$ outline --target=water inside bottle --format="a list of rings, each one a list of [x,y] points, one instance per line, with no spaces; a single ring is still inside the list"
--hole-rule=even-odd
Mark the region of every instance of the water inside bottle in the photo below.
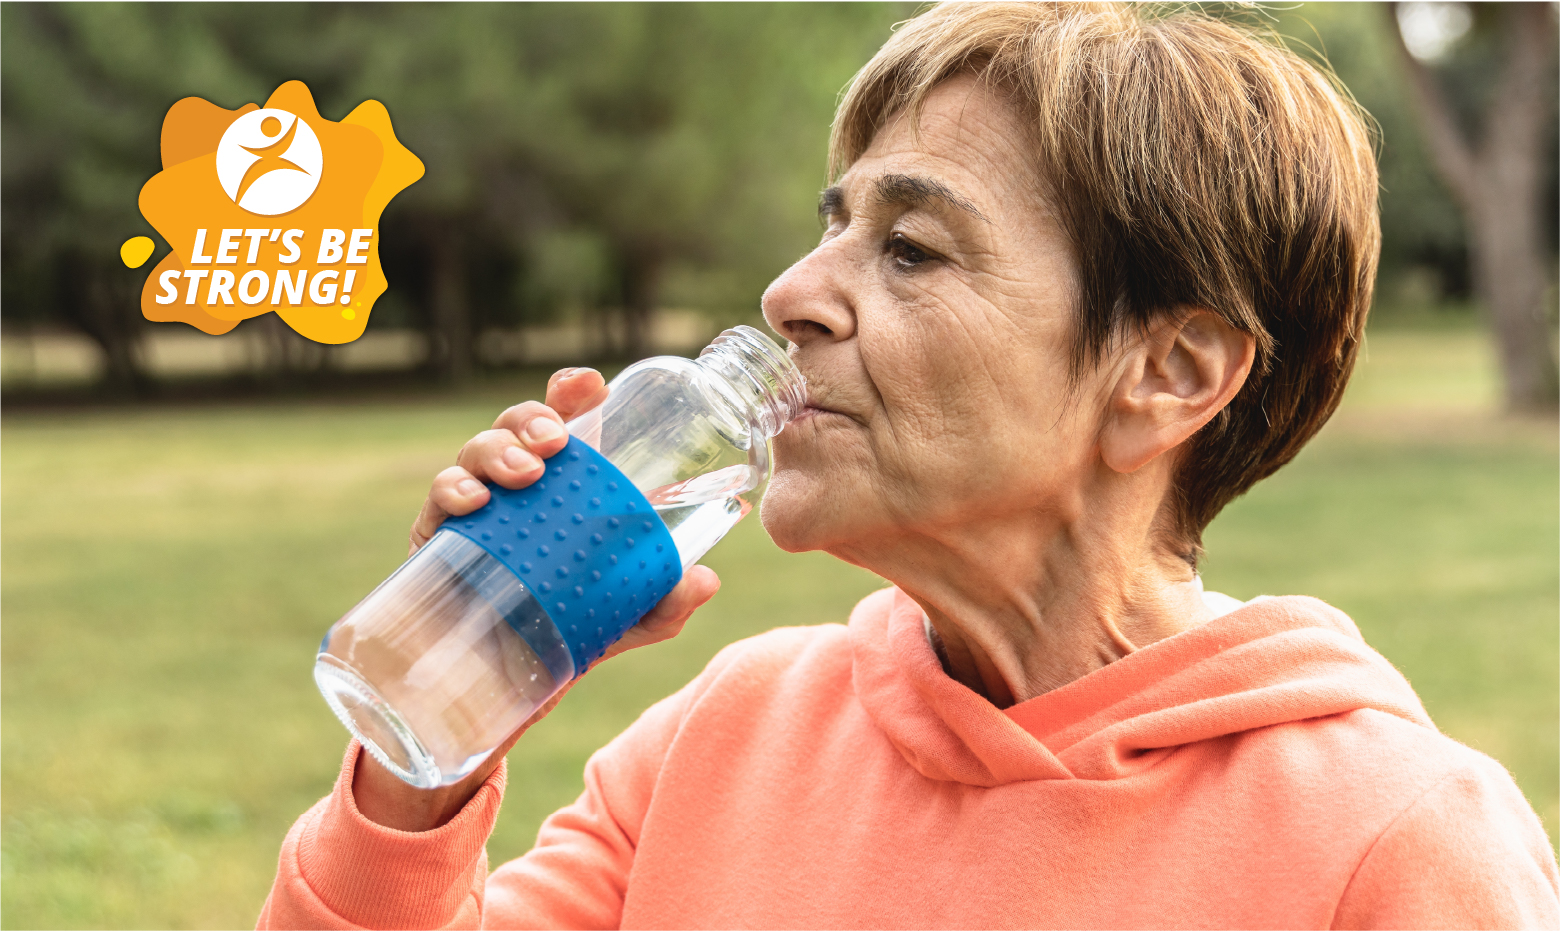
[[[727,466],[703,473],[683,481],[667,484],[647,491],[646,497],[671,532],[685,571],[700,558],[751,510],[751,504],[742,496],[758,487],[763,478],[761,471],[749,461]]]
[[[751,510],[752,505],[739,495],[708,500],[694,504],[678,504],[656,505],[655,510],[671,532],[685,571],[695,563],[738,522]]]
[[[462,535],[442,530],[427,545],[424,559],[408,562],[329,630],[317,660],[316,679],[335,713],[380,761],[410,783],[426,787],[453,782],[474,768],[574,671],[566,650],[550,649],[540,656],[515,628],[541,613],[528,589],[508,568]]]
[[[757,469],[750,464],[744,463],[724,467],[683,481],[661,486],[646,493],[646,497],[658,511],[666,509],[697,504],[731,497],[754,489],[760,480]]]

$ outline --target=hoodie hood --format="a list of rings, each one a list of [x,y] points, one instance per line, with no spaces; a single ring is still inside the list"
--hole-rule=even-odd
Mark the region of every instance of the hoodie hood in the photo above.
[[[1153,644],[1060,688],[1002,710],[945,674],[927,640],[920,606],[897,588],[876,593],[857,605],[849,624],[854,689],[866,712],[911,765],[927,778],[987,787],[1039,779],[1117,779],[1144,770],[1181,746],[1265,727],[1365,709],[1375,709],[1433,730],[1434,726],[1403,675],[1367,645],[1349,617],[1318,600],[1305,597],[1262,598],[1194,629]]]

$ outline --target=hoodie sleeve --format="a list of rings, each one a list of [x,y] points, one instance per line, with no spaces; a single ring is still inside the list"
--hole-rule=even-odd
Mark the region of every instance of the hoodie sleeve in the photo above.
[[[286,836],[279,859],[277,876],[257,923],[259,929],[302,928],[478,928],[487,870],[485,843],[496,820],[505,780],[506,764],[502,763],[455,818],[435,831],[403,832],[371,822],[357,809],[351,790],[361,744],[352,740],[333,792],[303,814]]]
[[[300,818],[284,840],[276,879],[259,918],[258,928],[617,928],[638,838],[664,759],[691,697],[712,672],[708,669],[685,688],[655,705],[586,763],[584,792],[575,802],[550,816],[541,828],[535,849],[489,874],[485,846],[497,818],[508,767],[503,763],[454,819],[436,830],[416,833],[393,830],[371,822],[358,811],[351,790],[360,745],[353,740],[334,790]]]
[[[1334,928],[1560,928],[1560,887],[1555,854],[1539,820],[1507,772],[1498,763],[1480,755],[1473,763],[1450,772],[1389,825],[1359,866],[1343,896],[1334,921]]]
[[[585,790],[575,802],[549,816],[541,827],[534,849],[495,870],[487,882],[484,928],[619,928],[637,844],[668,750],[680,726],[689,696],[699,683],[695,683],[648,709],[634,724],[590,758],[585,767]]]

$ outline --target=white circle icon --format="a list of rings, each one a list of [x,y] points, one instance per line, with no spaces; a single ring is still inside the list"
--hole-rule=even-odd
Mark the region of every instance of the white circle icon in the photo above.
[[[216,170],[223,190],[239,207],[254,214],[273,216],[288,213],[306,202],[318,186],[324,162],[318,137],[306,121],[284,109],[266,108],[247,113],[233,122],[223,134],[216,153]]]

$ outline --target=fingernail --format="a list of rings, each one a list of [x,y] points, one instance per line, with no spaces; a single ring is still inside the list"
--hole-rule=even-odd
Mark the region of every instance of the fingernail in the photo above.
[[[513,470],[524,473],[532,470],[537,464],[537,458],[519,447],[507,447],[502,454],[503,462]]]
[[[595,374],[595,370],[588,367],[578,367],[570,370],[563,380],[571,379],[587,373]]]
[[[563,435],[564,431],[562,426],[558,422],[546,417],[535,417],[526,428],[526,434],[533,442],[544,443],[555,439]]]
[[[463,479],[457,485],[456,489],[462,496],[473,496],[478,494],[483,490],[483,486],[478,482],[473,479]]]

